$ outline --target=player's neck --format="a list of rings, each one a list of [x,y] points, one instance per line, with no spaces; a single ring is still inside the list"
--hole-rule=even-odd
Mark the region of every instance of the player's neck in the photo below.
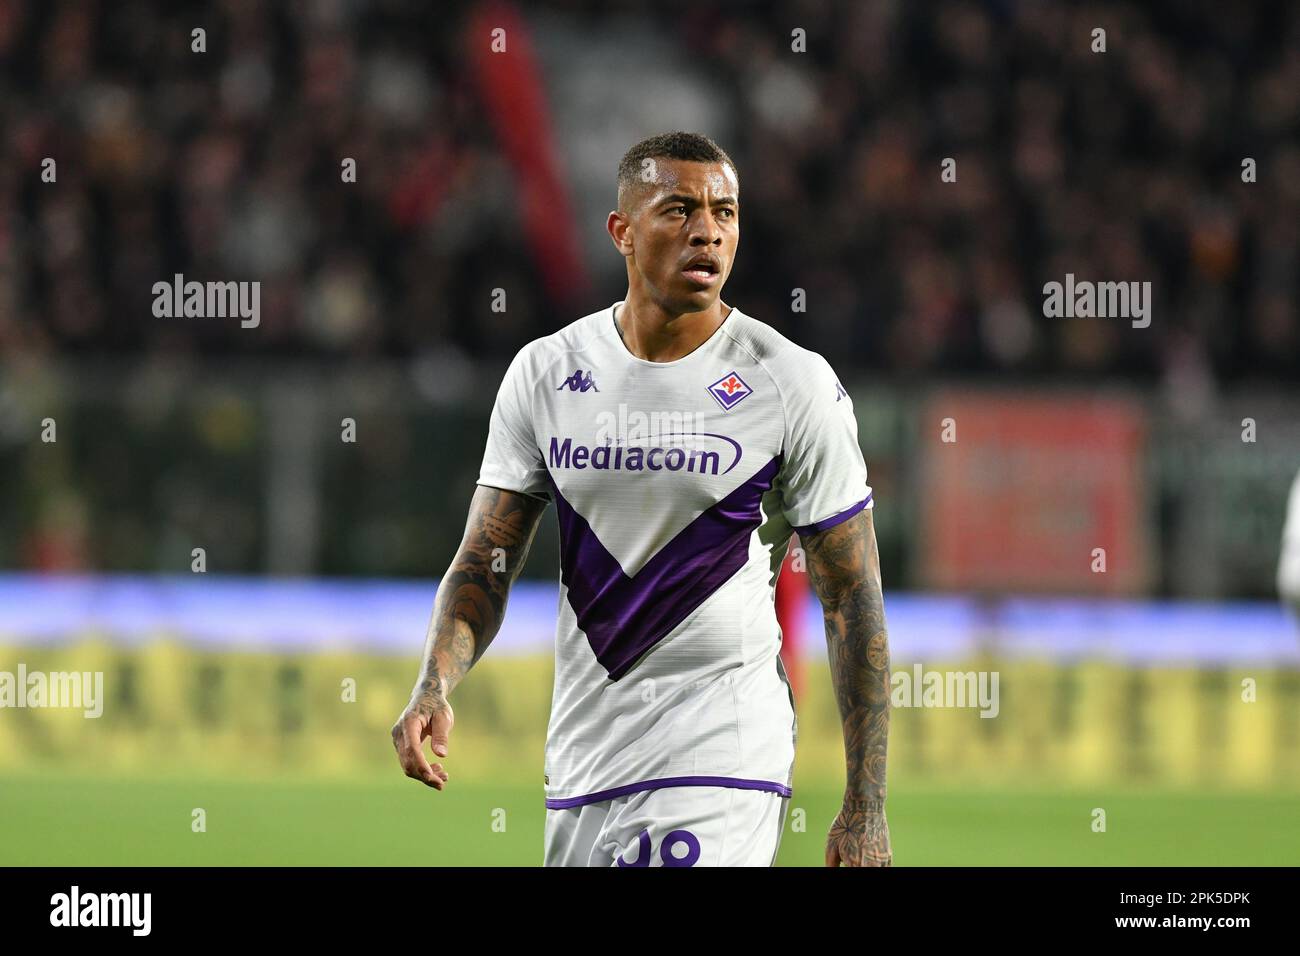
[[[633,355],[646,361],[664,363],[674,361],[691,353],[711,337],[732,310],[719,300],[709,309],[697,313],[671,314],[652,302],[634,301],[630,298],[615,310],[614,318],[625,345]]]

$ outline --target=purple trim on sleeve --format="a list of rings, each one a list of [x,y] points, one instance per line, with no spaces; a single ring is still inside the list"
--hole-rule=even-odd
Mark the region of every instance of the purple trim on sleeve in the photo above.
[[[673,787],[710,786],[773,792],[787,798],[791,797],[792,791],[790,787],[775,782],[722,776],[682,776],[643,781],[585,795],[566,798],[549,798],[545,800],[547,810],[568,809],[634,793]]]
[[[801,535],[823,531],[847,520],[863,510],[872,499],[872,492],[866,498],[840,513],[807,526],[795,527],[794,530]]]

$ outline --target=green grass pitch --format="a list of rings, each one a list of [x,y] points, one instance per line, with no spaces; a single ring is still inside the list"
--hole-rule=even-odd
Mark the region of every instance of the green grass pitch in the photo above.
[[[394,774],[369,780],[274,781],[106,778],[60,773],[0,775],[0,865],[406,865],[539,865],[545,812],[540,788],[456,779],[440,794]],[[896,865],[1291,865],[1300,859],[1300,815],[1293,796],[1282,794],[1192,794],[1180,792],[1021,792],[1005,790],[893,790],[888,810]],[[826,830],[838,807],[838,791],[797,786],[795,795],[788,816],[778,862],[785,866],[821,865]],[[191,832],[192,809],[206,811],[206,833]],[[1092,832],[1092,810],[1106,809],[1106,833]]]

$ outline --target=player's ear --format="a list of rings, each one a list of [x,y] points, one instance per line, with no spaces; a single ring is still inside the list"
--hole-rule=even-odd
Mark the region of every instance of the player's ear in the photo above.
[[[610,211],[607,221],[607,229],[618,252],[625,257],[631,256],[633,250],[630,228],[630,218],[618,210]]]

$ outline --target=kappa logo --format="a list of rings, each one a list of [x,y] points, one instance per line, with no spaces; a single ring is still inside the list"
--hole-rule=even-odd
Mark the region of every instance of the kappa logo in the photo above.
[[[562,390],[567,386],[570,391],[577,391],[584,392],[591,390],[599,392],[599,388],[595,384],[592,371],[588,371],[584,377],[583,371],[579,367],[573,374],[562,381],[556,390]]]
[[[729,410],[750,394],[753,390],[733,370],[709,386],[708,391],[724,410]]]

